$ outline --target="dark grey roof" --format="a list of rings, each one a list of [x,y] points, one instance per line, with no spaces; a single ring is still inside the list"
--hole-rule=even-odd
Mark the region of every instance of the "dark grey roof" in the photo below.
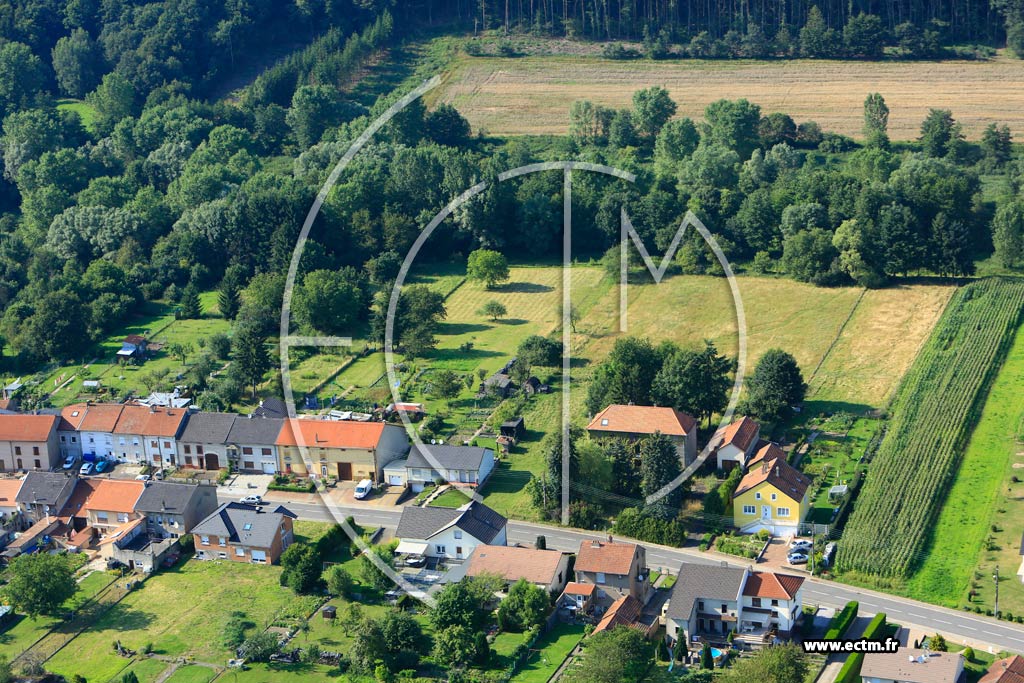
[[[211,535],[228,538],[231,542],[259,548],[270,548],[282,521],[285,516],[295,519],[296,515],[283,506],[270,509],[247,505],[237,502],[229,502],[222,505],[209,516],[194,527],[192,533],[202,535]]]
[[[284,419],[269,417],[259,417],[255,416],[235,416],[232,426],[227,437],[228,442],[234,444],[262,444],[271,445],[275,444],[284,423]]]
[[[483,543],[490,543],[507,524],[507,519],[482,503],[472,502],[459,509],[411,506],[403,508],[402,514],[396,533],[397,538],[421,539],[426,540],[444,529],[454,525]]]
[[[287,407],[283,400],[275,398],[268,398],[263,400],[258,408],[252,413],[259,417],[265,417],[284,418],[288,416]]]
[[[505,388],[510,386],[514,386],[514,382],[507,374],[497,373],[489,377],[484,383],[487,386],[497,385],[500,388]]]
[[[16,502],[29,504],[34,503],[54,506],[59,502],[63,503],[70,494],[77,482],[77,477],[61,472],[30,471],[25,478],[16,497]],[[51,512],[56,515],[57,510]]]
[[[189,416],[184,430],[178,440],[182,442],[195,443],[224,444],[228,443],[227,437],[236,416],[235,414],[229,413],[201,412],[191,412]]]
[[[736,601],[743,588],[745,569],[714,565],[683,563],[680,568],[677,582],[673,587],[669,598],[670,602],[665,617],[684,621],[688,620],[694,608],[696,601],[701,599],[711,601]]]
[[[144,490],[135,505],[135,509],[141,512],[181,514],[186,510],[191,500],[199,492],[199,485],[193,484],[158,481],[147,482]]]
[[[407,466],[413,468],[428,468],[432,466],[423,451],[426,450],[443,469],[470,470],[480,470],[485,454],[489,449],[481,447],[442,445],[414,445],[409,454]]]

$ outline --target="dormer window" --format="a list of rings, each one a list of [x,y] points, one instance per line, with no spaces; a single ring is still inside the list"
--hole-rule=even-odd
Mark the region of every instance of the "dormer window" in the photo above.
[[[608,426],[609,422],[609,421],[607,418],[603,418],[601,421],[601,425],[604,426]]]

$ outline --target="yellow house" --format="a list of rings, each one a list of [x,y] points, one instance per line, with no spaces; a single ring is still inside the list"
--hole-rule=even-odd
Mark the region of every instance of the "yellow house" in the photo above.
[[[774,535],[787,535],[796,534],[810,507],[811,480],[786,462],[783,451],[772,443],[757,452],[750,465],[750,469],[740,482],[733,497],[734,524],[743,532],[752,533],[765,529]]]
[[[345,481],[357,481],[369,479],[376,483],[382,482],[382,468],[394,460],[404,457],[409,449],[408,437],[403,427],[376,422],[335,421],[299,418],[293,420],[285,419],[276,443],[280,460],[279,472],[309,475],[304,455],[308,457],[317,476]]]

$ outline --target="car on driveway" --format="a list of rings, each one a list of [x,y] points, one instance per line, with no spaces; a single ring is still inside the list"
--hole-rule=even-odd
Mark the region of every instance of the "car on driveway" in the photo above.
[[[247,496],[243,497],[240,502],[243,504],[252,505],[258,506],[263,504],[262,496],[255,494]]]
[[[95,464],[94,472],[98,474],[107,471],[108,469],[112,469],[112,463],[105,459],[99,459]]]
[[[803,539],[794,539],[790,544],[790,549],[794,551],[808,550],[813,548],[813,542],[809,540]]]
[[[793,552],[788,555],[787,560],[791,565],[806,564],[808,560],[808,556],[806,553],[798,552]]]
[[[95,467],[94,463],[90,462],[85,462],[81,467],[79,471],[80,475],[90,475],[94,473]]]
[[[69,470],[73,468],[77,462],[78,458],[74,455],[69,455],[63,462],[62,468],[65,470]]]

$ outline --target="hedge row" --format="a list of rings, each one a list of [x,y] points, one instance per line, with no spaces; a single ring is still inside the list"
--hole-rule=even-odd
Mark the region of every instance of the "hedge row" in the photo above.
[[[847,658],[836,679],[836,683],[860,683],[861,679],[860,674],[864,658],[864,653],[853,653]],[[869,640],[883,637],[886,626],[886,617],[885,613],[878,613],[871,621],[865,629],[862,637]]]
[[[859,602],[852,601],[847,603],[841,612],[833,617],[825,634],[824,638],[827,640],[836,640],[841,639],[855,619],[856,619],[859,607]]]

